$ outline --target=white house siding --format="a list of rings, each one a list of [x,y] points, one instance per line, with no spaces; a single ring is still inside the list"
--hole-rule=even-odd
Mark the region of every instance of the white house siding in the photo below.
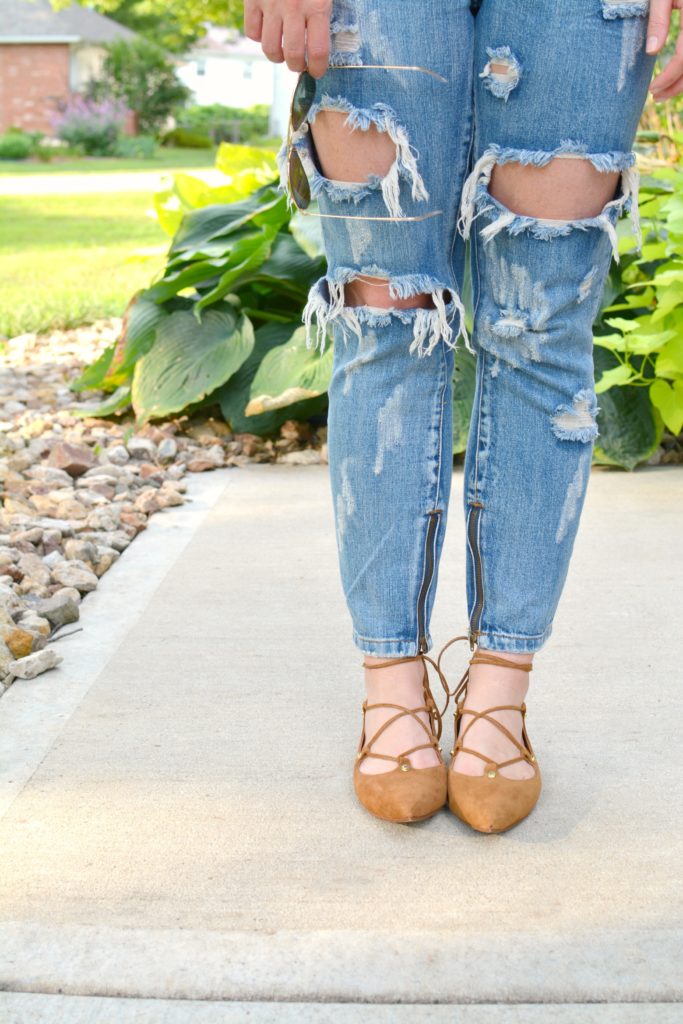
[[[271,63],[267,61],[237,59],[223,56],[192,54],[188,61],[178,68],[178,76],[193,92],[195,104],[203,106],[219,103],[229,106],[244,108],[259,104],[271,104],[273,92]]]
[[[271,134],[285,136],[287,129],[292,93],[298,79],[298,74],[289,70],[288,66],[284,64],[272,64],[273,72],[273,92],[269,130]]]

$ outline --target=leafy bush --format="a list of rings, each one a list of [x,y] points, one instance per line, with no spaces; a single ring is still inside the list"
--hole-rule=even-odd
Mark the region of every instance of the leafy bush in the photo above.
[[[176,127],[163,135],[161,141],[164,146],[179,148],[187,148],[212,149],[214,145],[210,137],[197,131],[180,127]]]
[[[644,231],[644,242],[641,255],[625,253],[619,264],[612,267],[595,333],[596,390],[600,396],[601,414],[599,418],[600,434],[596,448],[597,461],[631,468],[653,453],[660,443],[664,428],[677,436],[683,427],[683,172],[672,167],[656,169],[641,181],[640,214]]]
[[[53,119],[53,125],[58,137],[83,154],[88,155],[104,156],[113,154],[120,136],[126,116],[126,107],[120,101],[106,100],[100,102],[80,96],[76,96],[68,101],[63,111]]]
[[[204,134],[211,138],[215,144],[222,142],[247,143],[260,140],[267,135],[269,126],[269,106],[264,104],[243,108],[231,107],[220,104],[189,107],[182,111],[178,118],[179,127]]]
[[[10,128],[0,136],[0,160],[22,160],[27,158],[32,155],[36,151],[37,143],[37,138],[35,134],[25,132],[20,129]]]
[[[157,152],[157,141],[153,136],[139,135],[134,137],[128,136],[121,136],[116,142],[113,155],[117,157],[129,159],[149,159],[154,157]]]
[[[157,136],[170,115],[189,98],[191,92],[177,77],[174,65],[162,49],[144,38],[138,38],[131,41],[118,39],[104,47],[107,51],[100,77],[89,84],[89,94],[92,98],[101,99],[111,97],[124,103],[137,117],[137,123],[140,133]]]

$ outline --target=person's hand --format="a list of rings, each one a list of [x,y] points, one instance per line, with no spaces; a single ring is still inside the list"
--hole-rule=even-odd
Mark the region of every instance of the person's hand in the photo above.
[[[330,49],[330,30],[331,0],[245,0],[244,7],[245,32],[248,38],[261,43],[264,54],[271,61],[277,63],[286,62],[290,70],[297,72],[307,70],[315,78],[322,77],[327,68]]]
[[[646,50],[648,54],[658,53],[665,43],[670,31],[672,10],[683,9],[683,0],[651,0],[651,4],[648,24]],[[683,91],[683,32],[677,39],[675,52],[664,69],[651,82],[650,89],[655,101],[661,101],[677,95]]]

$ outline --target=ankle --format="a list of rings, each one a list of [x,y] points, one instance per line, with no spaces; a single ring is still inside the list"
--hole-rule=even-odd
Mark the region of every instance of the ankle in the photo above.
[[[405,703],[422,703],[423,682],[424,670],[421,661],[417,660],[388,666],[381,668],[365,668],[364,682],[369,702],[382,700],[400,704]],[[369,666],[375,660],[379,665],[384,659],[373,659],[369,657],[365,659]]]
[[[471,666],[465,702],[469,707],[475,704],[482,707],[486,704],[490,706],[517,704],[521,705],[526,698],[529,688],[529,676],[525,671],[482,665]]]

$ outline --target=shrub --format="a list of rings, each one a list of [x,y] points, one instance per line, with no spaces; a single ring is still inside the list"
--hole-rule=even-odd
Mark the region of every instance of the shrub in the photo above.
[[[154,137],[145,135],[134,136],[136,137],[123,136],[118,139],[115,146],[113,155],[117,157],[132,159],[149,159],[154,157],[157,151],[157,142]]]
[[[619,264],[612,266],[595,332],[594,356],[601,413],[598,419],[600,434],[595,447],[597,461],[631,469],[654,453],[666,428],[675,437],[683,427],[683,173],[674,167],[656,167],[641,181],[640,210],[644,238],[641,254],[625,251]]]
[[[89,85],[89,95],[97,99],[110,96],[125,103],[129,110],[135,112],[140,133],[157,136],[170,115],[187,100],[191,91],[178,80],[174,66],[162,49],[144,38],[139,38],[132,41],[117,40],[107,45],[105,58],[100,78]]]
[[[125,106],[120,102],[109,100],[100,102],[78,96],[69,101],[64,109],[53,121],[54,128],[59,138],[86,155],[106,156],[113,153],[121,133],[126,114]]]
[[[14,128],[9,128],[4,134],[0,135],[0,160],[22,160],[32,155],[36,147],[36,141],[33,135]]]
[[[269,126],[269,107],[263,104],[245,108],[232,107],[218,104],[203,106],[195,106],[184,109],[178,118],[179,126],[208,135],[217,144],[221,142],[245,143],[259,140],[267,135]]]

